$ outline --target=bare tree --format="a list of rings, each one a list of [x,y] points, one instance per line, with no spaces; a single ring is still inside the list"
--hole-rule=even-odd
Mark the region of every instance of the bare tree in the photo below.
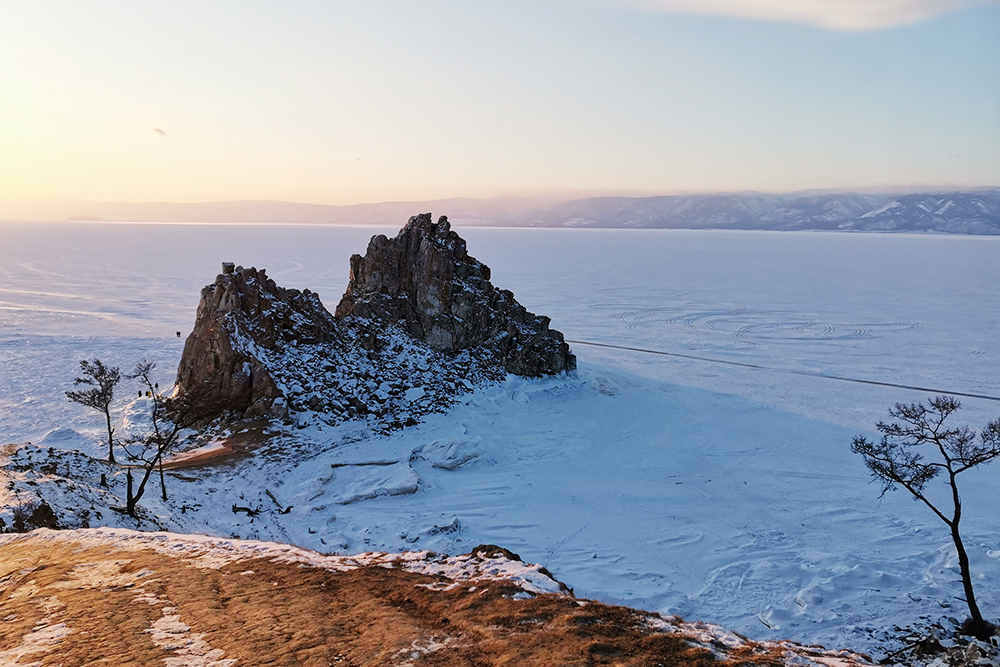
[[[887,423],[880,421],[875,425],[882,435],[881,441],[875,444],[860,436],[854,438],[851,449],[862,456],[873,477],[882,483],[882,496],[900,485],[925,505],[948,526],[957,551],[964,590],[971,617],[964,627],[965,632],[984,640],[992,634],[993,627],[983,619],[975,598],[967,553],[960,534],[962,507],[957,480],[958,474],[988,462],[1000,456],[1000,419],[990,422],[981,433],[964,426],[948,427],[944,424],[952,414],[960,408],[960,403],[951,396],[937,396],[922,404],[897,404],[889,412],[896,422]],[[946,504],[930,499],[925,491],[926,485],[939,475],[946,475],[949,500]]]
[[[86,385],[91,388],[65,392],[67,397],[71,401],[99,411],[105,416],[107,425],[108,459],[111,464],[117,463],[114,456],[114,429],[112,425],[110,411],[114,396],[114,389],[121,379],[121,375],[118,367],[107,367],[98,358],[91,361],[85,360],[80,361],[82,376],[75,379],[75,385]]]
[[[151,374],[156,364],[145,359],[136,364],[135,369],[125,377],[138,380],[152,400],[152,409],[150,415],[150,430],[143,435],[131,438],[122,445],[131,461],[139,463],[143,472],[139,485],[135,488],[131,469],[127,470],[126,511],[129,516],[135,517],[135,507],[143,495],[147,484],[154,470],[158,469],[160,481],[162,500],[168,500],[163,471],[163,456],[175,446],[182,431],[200,422],[213,413],[213,405],[203,400],[207,392],[192,391],[175,398],[166,397],[159,392],[158,384],[152,381]]]

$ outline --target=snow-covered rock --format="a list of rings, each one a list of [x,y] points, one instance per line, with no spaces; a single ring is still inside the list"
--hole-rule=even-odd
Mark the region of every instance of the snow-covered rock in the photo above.
[[[178,367],[179,394],[194,392],[222,412],[249,419],[290,419],[303,428],[317,418],[329,423],[371,415],[382,431],[414,423],[419,416],[445,408],[480,382],[502,378],[507,372],[528,376],[549,375],[575,369],[575,360],[560,332],[548,328],[549,318],[528,312],[509,291],[496,289],[489,281],[490,269],[467,254],[464,241],[450,228],[445,217],[435,225],[429,215],[415,216],[392,241],[381,235],[372,238],[366,258],[355,254],[351,261],[351,283],[334,317],[314,292],[281,288],[261,270],[225,263],[215,282],[202,290],[197,319]]]
[[[399,325],[410,334],[436,350],[454,353],[465,350],[476,350],[479,355],[491,355],[509,372],[522,376],[537,377],[574,369],[575,360],[560,332],[549,329],[549,318],[530,313],[514,299],[513,293],[496,288],[490,283],[490,268],[469,255],[464,240],[452,230],[446,216],[433,223],[429,213],[413,217],[394,239],[379,235],[372,238],[365,256],[352,255],[350,284],[336,311],[338,316],[357,315]]]

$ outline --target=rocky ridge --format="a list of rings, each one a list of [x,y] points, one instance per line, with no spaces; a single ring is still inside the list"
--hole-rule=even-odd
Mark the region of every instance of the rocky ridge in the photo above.
[[[413,217],[395,239],[373,236],[366,257],[352,256],[350,285],[333,316],[313,291],[281,288],[261,270],[225,263],[215,282],[202,290],[195,327],[188,338],[178,368],[177,386],[181,394],[195,391],[233,418],[294,420],[301,425],[315,419],[331,423],[359,417],[368,419],[378,431],[415,423],[420,415],[442,410],[478,383],[499,379],[508,372],[533,378],[575,369],[575,359],[560,333],[549,328],[549,318],[528,312],[509,291],[496,289],[489,281],[490,269],[467,254],[465,243],[443,217],[435,225],[427,214]]]

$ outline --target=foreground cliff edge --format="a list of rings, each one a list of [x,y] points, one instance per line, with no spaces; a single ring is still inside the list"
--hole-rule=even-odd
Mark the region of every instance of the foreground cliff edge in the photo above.
[[[579,665],[612,664],[626,666],[745,664],[845,667],[871,665],[865,656],[845,651],[829,651],[783,642],[752,642],[719,627],[576,599],[542,568],[520,562],[516,555],[494,546],[479,546],[465,556],[449,557],[429,552],[327,556],[283,544],[107,529],[56,531],[41,529],[28,534],[0,536],[0,600],[6,616],[0,628],[0,664],[102,664],[230,666],[243,665]]]
[[[456,397],[482,382],[501,379],[507,372],[532,378],[574,370],[576,362],[560,332],[549,328],[549,318],[528,312],[510,292],[492,286],[489,268],[468,254],[464,241],[451,228],[445,216],[433,223],[430,214],[414,216],[393,240],[381,235],[372,238],[365,256],[351,257],[350,284],[334,314],[329,313],[315,292],[281,288],[261,270],[226,264],[215,282],[202,290],[195,326],[188,338],[178,367],[177,386],[181,395],[194,392],[231,419],[322,420],[331,424],[354,418],[367,419],[377,431],[414,424],[421,415],[446,408]]]

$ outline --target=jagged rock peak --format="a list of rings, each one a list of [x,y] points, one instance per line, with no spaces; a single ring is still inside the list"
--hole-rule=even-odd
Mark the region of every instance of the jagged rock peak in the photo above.
[[[575,359],[559,331],[549,329],[549,318],[531,313],[518,303],[510,291],[495,288],[490,282],[490,269],[467,253],[465,242],[452,228],[444,215],[435,224],[430,213],[413,216],[394,239],[379,234],[371,239],[365,256],[353,255],[350,260],[351,270],[349,287],[336,310],[337,317],[357,316],[400,325],[411,335],[439,351],[453,353],[465,350],[492,355],[509,373],[533,377],[575,369]]]

